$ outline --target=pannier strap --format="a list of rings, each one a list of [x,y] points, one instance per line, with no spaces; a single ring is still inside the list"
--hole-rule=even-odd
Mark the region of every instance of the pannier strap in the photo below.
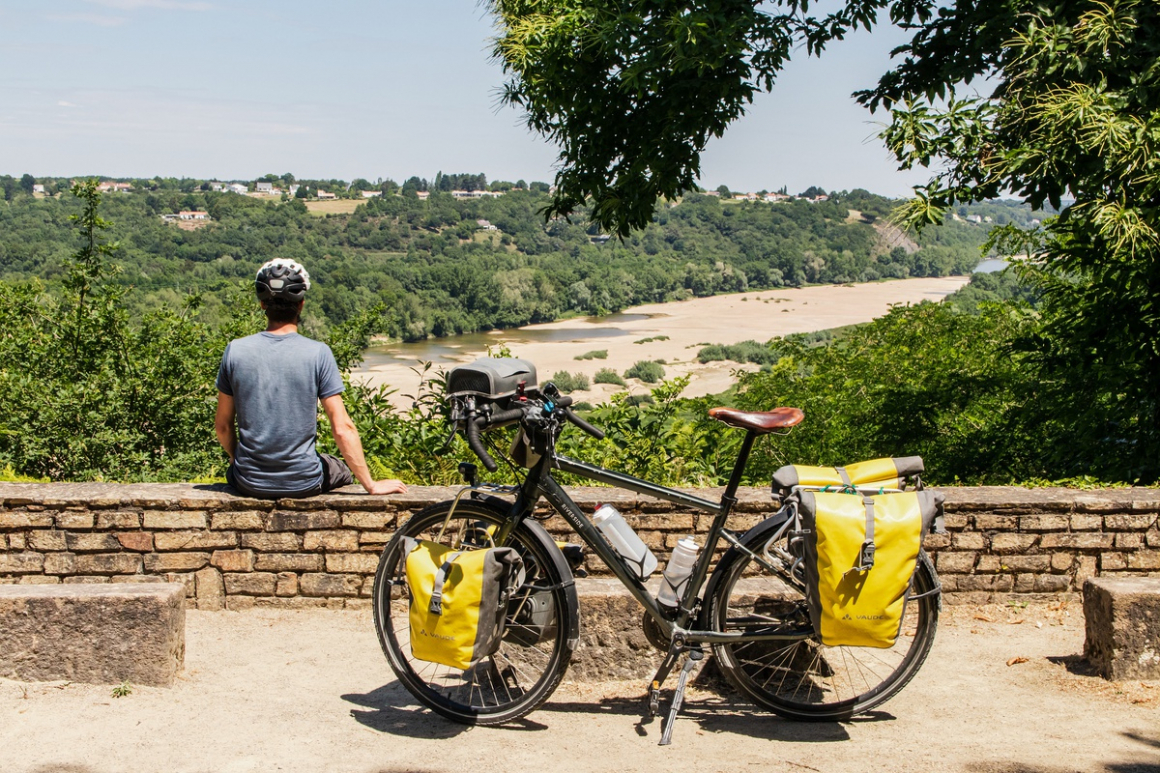
[[[454,561],[458,556],[462,555],[462,551],[449,554],[436,573],[429,606],[429,613],[437,615],[442,615],[442,600],[443,592],[447,577],[451,570]]]
[[[846,574],[854,572],[862,573],[870,571],[874,564],[876,548],[874,540],[875,533],[874,501],[871,497],[863,495],[862,497],[866,512],[865,531],[865,539],[861,547],[859,558],[859,564],[846,572]],[[844,479],[849,480],[844,468],[837,468]]]

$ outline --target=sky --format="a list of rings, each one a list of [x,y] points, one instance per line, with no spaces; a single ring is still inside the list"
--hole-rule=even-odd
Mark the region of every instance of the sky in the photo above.
[[[489,179],[552,181],[556,149],[524,126],[519,111],[498,104],[504,74],[490,56],[493,21],[476,0],[67,0],[0,0],[0,174],[44,176],[176,177],[251,179],[269,173],[328,179],[433,177],[437,173],[485,173]],[[794,194],[814,184],[829,190],[863,188],[886,195],[903,196],[929,176],[922,171],[898,172],[876,135],[875,119],[849,97],[853,91],[871,86],[889,64],[888,51],[904,39],[896,29],[884,28],[836,43],[821,60],[801,56],[723,137],[712,141],[703,156],[701,185],[746,191],[787,189]]]

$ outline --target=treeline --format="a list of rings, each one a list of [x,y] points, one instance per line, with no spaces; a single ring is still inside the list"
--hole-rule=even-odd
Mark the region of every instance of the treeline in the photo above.
[[[462,200],[435,191],[424,201],[410,194],[368,199],[351,214],[318,216],[299,200],[277,202],[183,186],[104,195],[103,212],[115,223],[111,236],[120,244],[118,283],[140,289],[128,300],[134,313],[176,306],[191,294],[201,294],[199,320],[214,326],[230,317],[226,291],[248,281],[262,262],[276,255],[303,261],[316,281],[306,314],[306,329],[317,336],[380,303],[384,311],[375,324],[380,333],[407,340],[550,321],[569,314],[608,314],[636,304],[744,290],[970,272],[987,229],[958,221],[927,231],[914,243],[880,225],[892,202],[864,191],[833,194],[827,202],[795,201],[777,204],[725,201],[697,194],[658,209],[651,225],[624,241],[602,239],[585,220],[544,222],[539,212],[547,199],[541,191],[515,190],[498,197]],[[67,219],[80,210],[73,196],[37,198],[18,192],[0,207],[0,279],[41,278],[56,288],[77,242]],[[193,231],[162,223],[160,215],[186,210],[207,211],[213,222]],[[472,175],[440,175],[438,185],[465,185]],[[997,204],[1016,217],[1030,217],[1027,208]],[[497,228],[485,231],[478,221],[486,220]]]

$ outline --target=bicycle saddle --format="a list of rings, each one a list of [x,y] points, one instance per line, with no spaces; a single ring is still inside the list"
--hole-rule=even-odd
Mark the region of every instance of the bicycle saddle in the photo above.
[[[771,411],[761,412],[746,412],[724,407],[717,407],[709,410],[709,416],[730,426],[745,428],[758,434],[765,434],[775,430],[793,427],[803,420],[804,414],[800,409],[792,407],[780,407]]]

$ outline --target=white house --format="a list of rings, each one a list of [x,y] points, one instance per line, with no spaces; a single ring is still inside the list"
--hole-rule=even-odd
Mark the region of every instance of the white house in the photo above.
[[[209,184],[211,191],[218,192],[222,192],[226,191],[227,187],[225,183],[217,181],[211,181],[207,184]]]
[[[130,183],[112,182],[103,182],[98,185],[98,190],[102,192],[128,192],[132,187]]]
[[[499,229],[496,226],[485,219],[477,219],[477,224],[480,230],[494,231]]]
[[[227,191],[232,193],[244,195],[248,193],[248,189],[246,185],[237,183],[229,184],[226,188]]]
[[[362,197],[366,199],[380,197],[382,196],[382,190],[365,190],[361,192]]]
[[[39,194],[43,195],[46,193],[44,184],[33,184],[33,194]]]
[[[430,191],[417,191],[416,193],[417,197],[421,200],[427,200],[430,194]]]
[[[320,200],[325,200],[336,199],[337,195],[333,193],[321,190],[316,191],[316,198]]]

